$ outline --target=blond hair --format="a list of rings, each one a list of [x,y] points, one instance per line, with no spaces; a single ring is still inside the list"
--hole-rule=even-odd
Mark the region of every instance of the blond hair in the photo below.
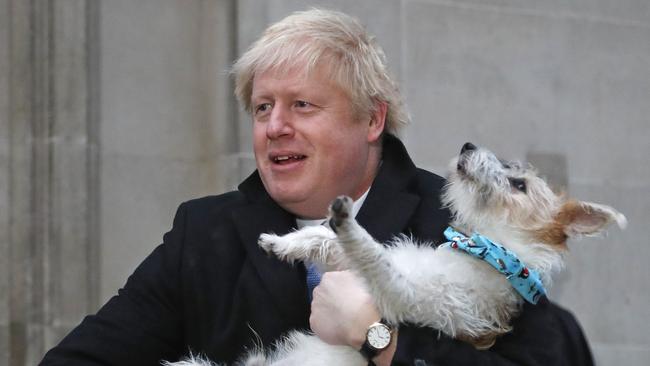
[[[234,64],[232,72],[235,78],[235,93],[238,100],[249,113],[252,111],[251,96],[255,74],[271,70],[278,71],[300,68],[308,73],[319,65],[327,65],[333,80],[348,93],[354,110],[358,113],[373,113],[377,107],[377,102],[387,103],[386,131],[395,134],[409,122],[409,116],[397,86],[388,73],[385,54],[375,40],[355,18],[340,12],[318,9],[312,9],[293,13],[282,20],[268,27],[262,35]]]

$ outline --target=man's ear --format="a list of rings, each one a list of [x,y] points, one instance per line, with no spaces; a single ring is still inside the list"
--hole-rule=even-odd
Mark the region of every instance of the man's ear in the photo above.
[[[375,104],[376,106],[375,111],[372,112],[370,116],[368,135],[368,142],[374,142],[379,140],[385,128],[386,118],[388,107],[387,103],[383,101],[376,101]]]
[[[627,224],[625,216],[611,207],[604,205],[589,202],[571,201],[563,205],[557,218],[559,222],[563,224],[565,234],[569,237],[573,237],[595,235],[600,233],[610,224],[614,222],[621,228],[625,228]]]

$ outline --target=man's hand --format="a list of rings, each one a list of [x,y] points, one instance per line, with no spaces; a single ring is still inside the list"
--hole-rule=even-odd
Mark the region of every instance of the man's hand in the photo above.
[[[320,284],[314,289],[311,307],[310,325],[312,330],[319,338],[327,343],[335,345],[347,345],[357,350],[361,349],[366,337],[366,332],[369,326],[381,318],[372,298],[359,278],[353,273],[349,271],[340,271],[336,272],[327,272],[323,274]],[[383,364],[388,365],[395,351],[397,334],[395,333],[391,345],[372,361],[379,365]]]

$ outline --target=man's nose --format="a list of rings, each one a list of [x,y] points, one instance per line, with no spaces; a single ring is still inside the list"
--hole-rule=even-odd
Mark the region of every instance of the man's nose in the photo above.
[[[272,139],[276,139],[284,136],[288,136],[293,134],[293,128],[291,118],[291,113],[278,104],[273,108],[267,127],[267,138]]]

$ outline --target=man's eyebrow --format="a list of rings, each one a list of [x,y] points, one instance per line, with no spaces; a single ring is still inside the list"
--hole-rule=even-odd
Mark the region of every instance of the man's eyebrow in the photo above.
[[[272,98],[272,94],[270,91],[266,90],[262,90],[256,93],[254,91],[251,95],[251,101],[255,100],[264,99],[270,99]]]
[[[290,87],[283,88],[281,94],[286,97],[293,99],[297,98],[300,99],[311,99],[316,98],[320,95],[317,91],[309,90],[308,88],[296,86],[288,86]],[[251,100],[260,99],[273,99],[274,92],[264,89],[256,93],[251,93]]]

